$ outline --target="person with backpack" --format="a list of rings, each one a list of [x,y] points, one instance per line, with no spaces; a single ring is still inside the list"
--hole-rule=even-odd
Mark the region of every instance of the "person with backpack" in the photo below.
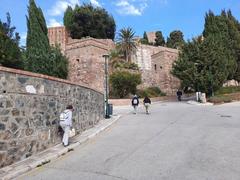
[[[143,101],[146,111],[146,114],[149,114],[149,107],[151,103],[150,97],[149,99],[146,95]]]
[[[62,128],[64,132],[64,133],[63,137],[62,142],[64,146],[65,147],[69,145],[69,141],[68,143],[70,130],[72,127],[72,114],[73,110],[74,110],[72,105],[68,105],[65,111],[60,114],[60,125]]]
[[[132,105],[134,109],[134,114],[138,113],[137,112],[137,108],[139,104],[139,100],[137,96],[138,95],[134,95],[134,96],[132,100]]]
[[[181,95],[182,97],[182,92],[179,88],[176,94],[177,94],[178,101],[181,101],[182,100]]]

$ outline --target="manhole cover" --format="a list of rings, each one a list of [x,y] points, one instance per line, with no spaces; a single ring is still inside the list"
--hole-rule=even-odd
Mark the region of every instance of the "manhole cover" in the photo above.
[[[227,115],[221,115],[221,117],[226,118],[231,118],[233,116]]]

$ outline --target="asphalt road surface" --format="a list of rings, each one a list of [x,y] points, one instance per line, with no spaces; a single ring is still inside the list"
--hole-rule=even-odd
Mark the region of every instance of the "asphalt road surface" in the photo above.
[[[151,114],[146,116],[142,107],[139,110],[137,115],[130,113],[132,107],[116,108],[117,112],[124,114],[120,120],[108,130],[87,143],[80,146],[72,152],[53,162],[35,170],[17,179],[56,180],[124,180],[240,180],[240,103],[235,103],[217,106],[199,106],[182,103],[173,102],[171,103],[160,103],[152,105],[150,110]]]

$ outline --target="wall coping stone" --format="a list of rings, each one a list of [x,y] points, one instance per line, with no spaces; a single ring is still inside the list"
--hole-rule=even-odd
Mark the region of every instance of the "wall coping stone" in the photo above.
[[[72,82],[67,80],[54,77],[46,75],[35,73],[27,71],[17,69],[9,68],[1,66],[0,67],[0,72],[5,72],[9,73],[22,75],[38,78],[49,80],[62,83],[73,85],[80,86],[87,89],[94,91],[102,95],[103,95],[103,93],[97,90],[93,89],[92,89],[88,87],[87,86]]]
[[[173,50],[169,50],[165,49],[167,50],[162,50],[157,53],[153,54],[152,57],[152,58],[157,57],[162,54],[166,53],[170,53],[177,54],[180,52],[178,51],[174,51],[176,50],[171,51]]]
[[[107,51],[109,50],[109,46],[107,42],[108,41],[110,41],[110,39],[97,39],[90,37],[85,37],[87,38],[77,39],[73,39],[73,41],[72,42],[68,42],[66,45],[66,50],[64,51],[69,51],[71,50],[85,47],[90,46],[102,49]],[[87,43],[87,44],[84,43],[88,42]]]

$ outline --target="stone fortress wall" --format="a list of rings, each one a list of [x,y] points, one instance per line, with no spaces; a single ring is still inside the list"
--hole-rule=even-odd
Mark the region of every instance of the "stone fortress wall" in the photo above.
[[[38,74],[23,71],[0,67],[0,147],[0,168],[26,158],[46,149],[61,142],[60,136],[58,132],[59,116],[61,112],[65,109],[68,104],[72,104],[75,110],[73,114],[73,120],[77,133],[79,133],[91,127],[99,122],[103,118],[104,114],[103,94],[97,91],[87,88],[89,87],[80,86],[75,83],[60,79]]]
[[[69,61],[69,73],[68,80],[91,88],[99,91],[104,93],[104,64],[105,60],[103,57],[103,55],[109,54],[110,50],[115,48],[115,45],[113,41],[109,39],[96,39],[89,37],[84,38],[80,39],[73,39],[69,36],[65,27],[56,27],[52,28],[49,28],[48,31],[49,40],[51,45],[59,44],[62,49],[62,52],[68,57]]]
[[[175,94],[177,90],[180,86],[180,81],[171,74],[172,67],[173,63],[177,60],[179,51],[175,49],[168,48],[160,46],[156,47],[157,46],[153,46],[138,44],[136,52],[132,55],[132,59],[139,67],[141,72],[142,78],[142,84],[138,87],[143,89],[149,87],[160,87],[161,90],[168,95],[175,95]]]
[[[109,54],[110,51],[116,47],[113,41],[108,39],[96,39],[89,37],[81,39],[72,39],[68,36],[65,27],[59,27],[57,28],[49,28],[49,36],[50,44],[59,44],[63,49],[64,53],[69,59],[69,75],[68,79],[73,82],[90,87],[99,91],[104,92],[104,59],[102,56],[105,54]],[[138,65],[140,69],[142,77],[142,83],[138,88],[144,88],[156,86],[160,87],[160,89],[168,95],[173,95],[178,87],[179,85],[179,81],[171,75],[172,64],[177,60],[178,54],[178,50],[159,46],[158,47],[145,45],[138,43],[136,52],[132,54],[132,61]],[[152,33],[147,33],[148,37],[151,42],[154,42],[155,38],[155,32],[150,32]],[[155,70],[155,64],[163,68]]]
[[[72,40],[68,43],[66,47],[65,54],[68,57],[69,61],[69,76],[68,78],[70,81],[85,85],[91,88],[95,89],[99,91],[104,92],[104,64],[105,60],[103,57],[103,55],[109,54],[109,51],[114,48],[114,44],[112,40],[103,39],[85,38],[87,39],[76,40]]]

